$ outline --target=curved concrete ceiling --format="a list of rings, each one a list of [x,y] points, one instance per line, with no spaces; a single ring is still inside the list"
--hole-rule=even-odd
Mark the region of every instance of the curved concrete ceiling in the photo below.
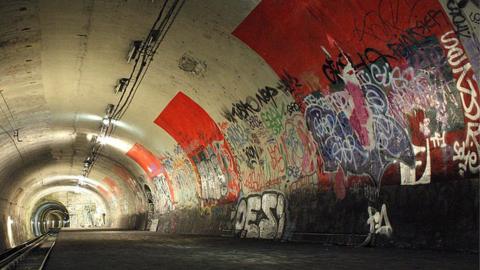
[[[395,1],[397,8],[387,6],[381,1],[259,1],[255,0],[227,1],[168,1],[161,19],[173,10],[172,24],[164,38],[156,39],[151,30],[165,2],[152,0],[120,1],[15,0],[0,2],[0,124],[2,128],[0,139],[0,212],[21,224],[28,224],[29,214],[41,198],[80,187],[100,196],[110,210],[111,226],[149,230],[160,218],[160,225],[154,230],[201,232],[208,226],[221,228],[232,216],[234,231],[248,231],[242,236],[253,237],[256,233],[243,228],[246,220],[238,220],[243,197],[261,193],[261,204],[271,203],[277,211],[275,226],[296,227],[282,220],[288,200],[291,207],[301,208],[295,192],[332,192],[339,201],[356,185],[365,189],[365,201],[379,204],[383,185],[403,186],[441,182],[450,177],[465,181],[478,177],[479,138],[478,73],[479,46],[475,22],[468,21],[469,34],[454,33],[447,0]],[[153,59],[141,79],[133,77],[123,95],[114,91],[122,78],[127,78],[138,67],[134,60],[126,62],[134,41],[142,40],[146,45],[151,37],[159,46],[155,52],[152,46],[141,51]],[[121,118],[109,119],[108,104],[118,105],[133,90],[134,83],[140,84]],[[32,233],[28,225],[17,225],[16,243]],[[261,238],[282,238],[284,227],[273,232],[260,230]],[[463,141],[469,150],[467,157],[458,155]],[[93,166],[85,163],[92,156],[92,149],[98,149]],[[477,12],[478,6],[473,2],[467,5],[468,11]],[[190,225],[190,219],[202,220],[198,228]],[[169,222],[171,214],[183,222]],[[358,220],[365,221],[366,207]],[[394,16],[386,18],[387,10]]]
[[[79,183],[71,180],[81,176],[85,158],[89,155],[91,136],[98,135],[107,104],[116,104],[120,96],[113,91],[119,79],[128,76],[135,64],[125,61],[132,41],[146,38],[163,5],[162,1],[13,1],[1,4],[1,90],[6,103],[2,103],[2,127],[5,132],[1,137],[2,197],[11,203],[3,205],[5,214],[19,211],[6,210],[10,204],[18,205],[22,211],[29,213],[37,201],[28,201],[37,193],[55,186],[73,187]],[[148,170],[142,170],[142,157],[129,158],[126,154],[136,143],[144,151],[157,155],[166,151],[174,151],[176,143],[163,129],[153,123],[158,114],[180,90],[190,96],[217,121],[221,120],[218,103],[227,104],[232,100],[243,97],[243,93],[259,87],[266,81],[275,81],[276,77],[259,56],[237,39],[228,35],[256,5],[256,0],[225,4],[212,2],[185,3],[157,53],[132,104],[121,121],[114,122],[116,129],[110,138],[118,138],[113,142],[107,142],[91,174],[98,183],[89,188],[101,193],[105,177],[111,180],[108,184],[115,186],[117,194],[113,197],[131,204],[128,211],[118,216],[134,215],[145,210],[144,183],[150,176]],[[183,56],[208,64],[202,74],[181,70],[178,65]],[[110,191],[103,189],[104,197]],[[57,183],[47,182],[57,178]]]

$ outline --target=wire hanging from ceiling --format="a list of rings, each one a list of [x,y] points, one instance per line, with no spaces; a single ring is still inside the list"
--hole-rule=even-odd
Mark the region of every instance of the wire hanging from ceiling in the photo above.
[[[82,171],[83,176],[88,176],[95,164],[103,148],[105,141],[116,129],[114,122],[122,119],[134,99],[137,92],[149,68],[153,58],[183,6],[186,0],[175,0],[169,5],[170,0],[165,0],[154,23],[151,28],[147,36],[143,41],[139,52],[135,58],[135,63],[129,76],[124,82],[122,93],[116,105],[110,104],[107,106],[106,113],[101,125],[99,135],[93,137],[91,141],[92,147],[89,155],[84,162],[84,167]]]
[[[12,112],[8,103],[4,96],[3,91],[4,90],[0,90],[0,95],[6,107],[6,111],[7,110],[9,114],[8,116],[2,106],[0,106],[0,109],[2,113],[7,120],[10,130],[6,130],[3,126],[4,125],[0,125],[0,129],[2,130],[2,134],[6,134],[9,138],[18,153],[18,154],[22,161],[23,162],[25,161],[21,152],[17,144],[17,142],[22,142],[19,138],[19,130]],[[10,132],[14,133],[11,136]],[[11,117],[11,122],[9,117],[9,116]]]

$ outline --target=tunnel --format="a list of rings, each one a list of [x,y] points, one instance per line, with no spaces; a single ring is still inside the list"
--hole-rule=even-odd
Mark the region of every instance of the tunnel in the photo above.
[[[474,0],[29,0],[0,1],[0,252],[9,252],[37,238],[58,233],[46,269],[346,269],[415,269],[478,269],[479,231],[480,127],[479,73],[480,69],[480,1]],[[104,265],[89,265],[102,257]]]

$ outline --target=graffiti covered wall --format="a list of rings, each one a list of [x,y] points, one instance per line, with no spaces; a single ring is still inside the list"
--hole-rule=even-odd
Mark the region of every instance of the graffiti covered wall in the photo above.
[[[154,121],[179,143],[175,151],[163,153],[159,160],[161,169],[153,177],[157,190],[165,192],[158,230],[168,232],[231,234],[241,238],[296,239],[309,235],[315,235],[328,241],[356,245],[386,245],[464,249],[478,249],[478,190],[480,166],[480,115],[478,77],[479,41],[475,31],[478,27],[478,2],[448,0],[401,0],[283,1],[263,0],[232,34],[262,57],[278,75],[278,83],[249,90],[251,94],[223,105],[219,111],[224,119],[216,121],[192,99],[180,91]]]

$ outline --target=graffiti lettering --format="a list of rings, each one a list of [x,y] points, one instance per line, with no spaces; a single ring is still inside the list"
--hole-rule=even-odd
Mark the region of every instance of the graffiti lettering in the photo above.
[[[269,108],[265,111],[261,113],[261,117],[264,124],[265,123],[266,127],[273,131],[274,136],[275,135],[279,135],[282,130],[283,126],[283,119],[285,115],[285,106],[283,103],[280,111],[279,108],[275,107],[271,107]]]
[[[331,59],[329,53],[325,52],[327,57],[322,67],[323,72],[327,79],[334,84],[338,83],[342,81],[342,74],[344,70],[348,63],[353,63],[352,58],[349,54],[339,53],[337,60],[335,61]],[[364,51],[363,55],[359,53],[357,54],[361,62],[352,65],[354,69],[360,69],[365,68],[369,69],[369,65],[378,61],[381,61],[387,63],[389,59],[396,59],[396,57],[386,54],[381,53],[379,50],[372,48],[368,48]]]
[[[242,120],[246,120],[250,116],[261,111],[262,107],[267,104],[272,103],[276,107],[275,97],[278,93],[277,89],[272,87],[266,86],[266,87],[258,90],[255,97],[249,96],[244,101],[240,101],[232,104],[232,108],[229,110],[224,108],[222,111],[223,116],[230,122],[235,122],[237,117]]]
[[[417,181],[416,174],[416,167],[422,166],[422,161],[416,160],[415,167],[411,168],[403,163],[400,163],[401,185],[408,185],[429,184],[431,181],[431,164],[430,149],[428,140],[426,140],[426,146],[422,147],[413,145],[415,155],[424,152],[426,153],[426,159],[425,170],[421,176]]]
[[[452,160],[464,161],[458,164],[459,168],[459,174],[463,176],[467,170],[473,173],[479,173],[478,159],[480,155],[480,147],[477,139],[480,134],[478,121],[480,118],[480,107],[478,103],[478,85],[472,70],[471,65],[463,50],[460,46],[460,42],[452,30],[442,35],[441,40],[447,52],[448,62],[453,67],[453,72],[457,77],[456,87],[460,94],[464,111],[464,115],[467,122],[467,131],[466,140],[461,144],[455,141],[454,146],[455,155]]]
[[[480,24],[480,13],[472,13],[474,12],[470,13],[470,17],[469,15],[471,21],[477,24]]]
[[[174,210],[174,203],[172,198],[171,197],[169,188],[166,177],[164,174],[159,174],[153,178],[153,181],[158,192],[158,201],[157,205],[160,214],[163,214],[172,210]]]
[[[244,198],[241,198],[237,205],[233,220],[235,235],[241,238],[252,238],[275,239],[280,239],[283,235],[286,222],[286,208],[287,206],[285,197],[282,193],[275,191],[266,191],[261,194],[251,194]]]
[[[467,19],[464,15],[461,8],[459,6],[456,1],[457,0],[448,0],[447,5],[448,11],[449,9],[449,14],[455,27],[456,31],[455,31],[457,35],[469,38],[471,37],[471,34],[467,23]]]
[[[301,176],[313,175],[317,171],[316,155],[316,147],[310,133],[301,114],[297,114],[286,120],[283,132],[281,138],[284,146],[288,166],[287,169],[287,177],[292,180],[296,180]]]
[[[477,138],[480,134],[480,124],[478,123],[469,122],[467,129],[467,137],[465,141],[460,144],[457,140],[454,144],[454,152],[453,161],[460,161],[459,165],[459,174],[463,177],[465,172],[469,172],[475,174],[480,172],[480,162],[479,157],[480,149],[480,145]],[[473,148],[475,150],[470,150]]]
[[[256,147],[251,145],[243,149],[243,152],[247,159],[246,161],[248,166],[251,168],[252,168],[260,163],[260,160],[258,152]]]
[[[445,142],[445,131],[443,131],[441,136],[437,131],[436,133],[435,131],[434,136],[431,137],[430,140],[433,144],[434,149],[436,147],[438,147],[443,148],[447,146]]]
[[[287,110],[290,116],[296,112],[300,112],[300,106],[295,102],[293,102],[287,105]]]
[[[369,219],[368,217],[367,223],[370,227],[370,233],[380,234],[388,236],[391,236],[393,230],[390,224],[389,219],[387,213],[387,209],[385,204],[383,204],[380,212],[376,209],[372,207],[368,206]]]
[[[371,149],[366,148],[359,138],[345,112],[354,110],[337,111],[325,97],[310,95],[305,100],[307,106],[306,117],[308,126],[318,146],[324,161],[324,169],[334,173],[340,165],[346,171],[356,174],[369,174],[376,185],[378,185],[386,166],[396,159],[402,160],[406,163],[413,166],[414,160],[413,150],[405,131],[396,120],[387,115],[388,111],[388,103],[382,90],[376,86],[369,84],[361,87],[368,108],[372,112],[373,140]]]
[[[367,220],[367,224],[369,227],[369,233],[367,237],[362,244],[362,246],[373,244],[374,239],[376,234],[383,235],[389,237],[393,234],[393,229],[389,221],[387,213],[387,209],[385,204],[382,204],[380,212],[373,207],[369,206],[368,211],[369,216]]]
[[[214,142],[198,154],[192,158],[193,162],[197,169],[200,177],[201,199],[215,199],[217,200],[227,196],[230,199],[235,198],[238,191],[236,182],[238,177],[233,158],[225,142],[220,141],[218,142]]]

